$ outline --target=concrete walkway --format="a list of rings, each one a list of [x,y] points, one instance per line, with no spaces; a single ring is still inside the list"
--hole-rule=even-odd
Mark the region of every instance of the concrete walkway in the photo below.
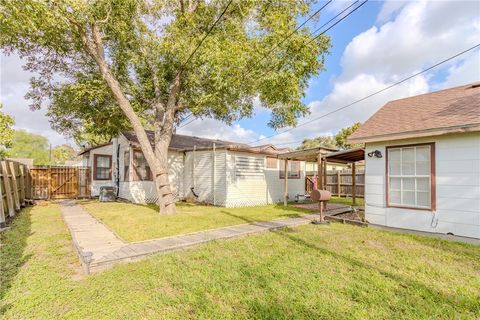
[[[311,214],[293,218],[276,219],[268,222],[260,222],[230,226],[193,233],[132,243],[123,242],[110,230],[102,223],[93,217],[74,201],[60,201],[63,218],[71,232],[74,244],[86,273],[101,271],[110,267],[115,264],[140,260],[150,255],[178,250],[198,245],[207,242],[215,240],[236,238],[247,235],[287,227],[293,227],[310,223],[314,219],[318,219],[318,214]],[[331,211],[345,210],[345,206],[343,209],[337,209]]]

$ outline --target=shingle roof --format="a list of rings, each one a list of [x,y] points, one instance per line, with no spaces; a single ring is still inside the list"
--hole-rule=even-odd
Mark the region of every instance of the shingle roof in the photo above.
[[[184,150],[190,150],[196,147],[197,149],[206,148],[211,148],[214,142],[217,148],[226,147],[228,146],[249,147],[248,145],[241,143],[237,143],[223,140],[202,138],[194,136],[181,135],[173,133],[169,148],[171,149]],[[126,139],[135,144],[140,144],[136,135],[133,131],[125,131],[121,133],[126,137]],[[153,146],[154,140],[154,132],[147,130],[146,132],[149,139]]]
[[[380,141],[426,136],[431,136],[455,132],[480,131],[480,83],[457,87],[397,100],[390,101],[365,122],[360,128],[349,137],[348,141],[352,143]]]

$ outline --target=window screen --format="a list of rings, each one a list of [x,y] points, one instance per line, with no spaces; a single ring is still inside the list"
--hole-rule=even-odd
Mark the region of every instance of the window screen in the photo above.
[[[107,180],[111,179],[111,157],[107,155],[95,155],[94,157],[95,179],[96,180]]]
[[[431,159],[431,145],[422,145],[409,147],[391,148],[388,149],[388,204],[394,206],[402,206],[424,208],[431,208],[431,192],[432,194],[431,171],[432,166]]]
[[[134,168],[135,176],[136,180],[140,180],[143,181],[148,180],[152,180],[152,176],[151,173],[150,168],[142,152],[140,151],[134,151]]]

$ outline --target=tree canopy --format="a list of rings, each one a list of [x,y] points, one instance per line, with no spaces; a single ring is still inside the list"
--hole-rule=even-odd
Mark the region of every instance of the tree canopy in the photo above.
[[[361,146],[364,144],[354,144],[352,145],[347,143],[347,138],[352,134],[361,126],[361,122],[356,122],[351,126],[343,128],[335,135],[336,144],[338,148],[343,149],[343,150]]]
[[[4,157],[5,155],[5,149],[11,146],[13,137],[13,133],[14,131],[12,127],[14,125],[14,121],[13,117],[10,116],[1,112],[3,106],[0,102],[0,157]]]
[[[357,122],[351,126],[343,128],[334,136],[321,136],[311,139],[304,139],[301,145],[296,149],[299,150],[313,148],[321,146],[342,149],[342,150],[349,149],[355,147],[361,147],[363,144],[357,144],[351,145],[347,143],[347,138],[361,126],[361,123]]]
[[[336,141],[334,137],[332,136],[321,136],[311,139],[304,139],[301,144],[297,149],[298,150],[308,149],[317,147],[322,146],[332,148],[336,148]]]
[[[307,0],[283,0],[269,1],[247,0],[157,0],[89,1],[67,0],[52,1],[22,0],[1,0],[0,21],[0,46],[6,53],[15,52],[27,60],[25,68],[39,75],[31,79],[31,89],[27,97],[31,99],[33,109],[47,104],[53,128],[78,138],[98,135],[106,137],[126,127],[131,127],[136,133],[143,152],[153,172],[162,199],[161,204],[174,209],[173,196],[168,182],[167,153],[169,142],[177,124],[188,115],[213,118],[229,123],[251,115],[256,98],[266,108],[271,109],[271,118],[268,125],[274,128],[295,125],[298,117],[308,114],[308,108],[302,101],[310,77],[319,73],[324,68],[324,58],[330,46],[330,38],[325,35],[316,36],[307,25],[297,30],[302,17],[310,13],[313,1]],[[146,127],[155,130],[155,143],[153,149],[145,132]]]
[[[36,134],[30,133],[24,130],[15,130],[13,136],[11,146],[6,152],[7,156],[13,158],[26,158],[33,159],[35,165],[46,165],[50,164],[49,149],[49,142],[47,138],[43,136]]]

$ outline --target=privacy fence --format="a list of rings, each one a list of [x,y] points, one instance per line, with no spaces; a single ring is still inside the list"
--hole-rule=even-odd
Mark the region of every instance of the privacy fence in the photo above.
[[[326,190],[330,191],[334,196],[352,196],[352,174],[350,170],[343,170],[341,171],[328,171],[326,179]],[[364,188],[365,176],[364,172],[357,172],[356,177],[355,185],[356,197],[364,198]],[[306,190],[309,194],[313,189],[315,185],[316,181],[316,177],[313,175],[306,175]]]
[[[22,207],[32,200],[42,200],[90,197],[90,168],[82,167],[54,166],[36,167],[31,168],[21,163],[9,160],[0,160],[0,229],[5,227],[7,219],[12,218],[19,212]]]
[[[4,160],[0,160],[0,228],[5,228],[7,217],[13,218],[15,214],[19,212],[22,207],[26,205],[26,200],[31,199],[30,188],[30,181],[28,173],[28,168],[22,164],[14,161]]]

